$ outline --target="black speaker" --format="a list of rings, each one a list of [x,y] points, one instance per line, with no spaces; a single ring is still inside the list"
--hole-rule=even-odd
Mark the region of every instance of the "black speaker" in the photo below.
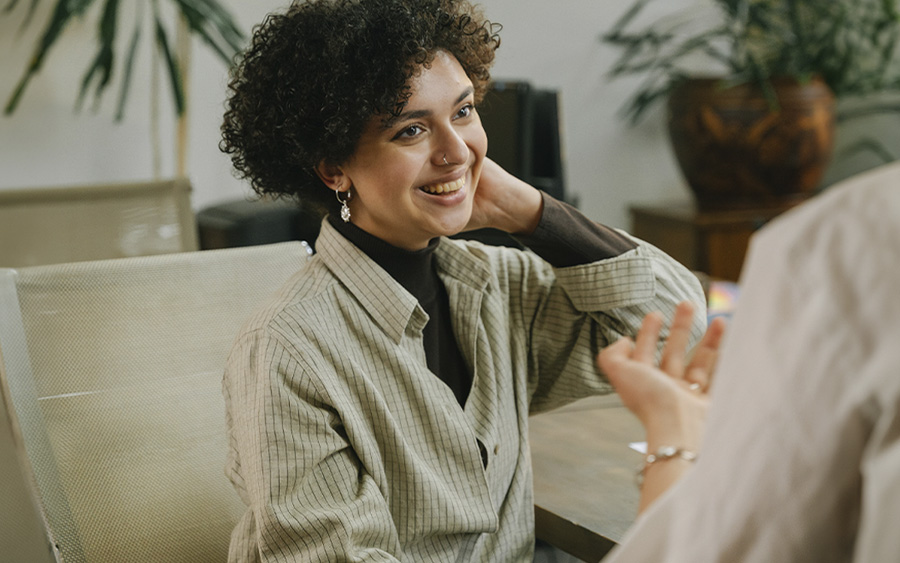
[[[557,91],[532,88],[529,83],[521,81],[494,81],[477,109],[488,138],[487,156],[515,176],[558,199],[576,205],[566,197],[563,175],[562,149],[558,95]],[[455,237],[480,241],[489,244],[522,248],[521,244],[507,234],[493,229],[482,229],[459,234]]]
[[[558,91],[532,88],[529,83],[520,81],[495,81],[490,86],[478,110],[488,138],[488,156],[517,177],[561,200],[566,200],[563,172],[563,162]]]
[[[557,199],[567,201],[563,177],[562,143],[561,136],[559,102],[558,92],[551,90],[533,90],[532,95],[532,111],[531,160],[530,169],[532,185],[545,191]]]
[[[198,236],[201,250],[266,244],[294,240],[304,240],[313,247],[321,226],[321,216],[306,210],[299,204],[293,201],[281,200],[253,199],[255,200],[236,200],[208,207],[197,213]]]
[[[488,138],[488,147],[487,156],[496,162],[506,170],[524,181],[530,181],[532,167],[531,155],[533,144],[532,138],[533,132],[532,88],[527,82],[492,82],[478,109],[479,115]]]

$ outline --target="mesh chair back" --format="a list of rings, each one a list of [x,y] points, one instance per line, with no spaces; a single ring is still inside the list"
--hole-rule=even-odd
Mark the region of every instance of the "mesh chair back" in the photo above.
[[[230,532],[245,509],[223,473],[227,448],[221,378],[226,356],[243,321],[272,293],[307,262],[307,245],[290,242],[275,245],[24,268],[14,275],[27,351],[11,334],[0,334],[11,392],[50,526],[66,562],[197,562],[226,560]]]
[[[167,181],[109,185],[76,186],[14,190],[0,190],[0,267],[20,267],[69,262],[152,255],[196,250],[198,246],[195,220],[190,201],[190,184],[185,178]]]

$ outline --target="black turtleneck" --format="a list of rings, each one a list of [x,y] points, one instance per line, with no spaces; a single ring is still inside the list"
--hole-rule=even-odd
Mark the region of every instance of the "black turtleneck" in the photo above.
[[[392,245],[364,231],[351,223],[345,223],[330,215],[329,221],[341,234],[365,253],[416,298],[430,318],[423,331],[423,338],[427,367],[452,390],[460,405],[464,405],[471,389],[472,377],[454,336],[448,294],[437,274],[434,252],[440,239],[434,238],[426,248],[415,251],[406,250]]]

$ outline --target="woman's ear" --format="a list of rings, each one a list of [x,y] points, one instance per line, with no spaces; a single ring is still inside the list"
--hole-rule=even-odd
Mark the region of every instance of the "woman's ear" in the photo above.
[[[324,159],[315,167],[315,171],[318,176],[328,188],[334,191],[345,191],[350,189],[350,183],[344,171],[337,165],[327,163]]]

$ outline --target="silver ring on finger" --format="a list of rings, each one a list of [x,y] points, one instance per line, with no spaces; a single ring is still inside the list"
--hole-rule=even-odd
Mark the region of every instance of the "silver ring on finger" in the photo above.
[[[699,383],[696,382],[692,383],[688,386],[688,390],[695,392],[699,392],[702,390],[702,386]]]

